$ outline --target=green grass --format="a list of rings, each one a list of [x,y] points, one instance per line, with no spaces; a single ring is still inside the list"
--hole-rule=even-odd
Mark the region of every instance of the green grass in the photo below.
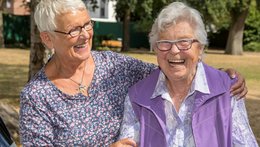
[[[206,53],[204,60],[205,62],[217,68],[221,67],[226,68],[233,68],[240,72],[246,79],[246,83],[249,90],[246,101],[248,113],[249,118],[251,126],[258,141],[260,144],[260,125],[258,125],[260,121],[260,107],[259,109],[260,101],[260,53],[246,53],[242,56],[237,56],[225,55],[221,53],[217,52]],[[0,101],[14,106],[19,109],[19,95],[22,88],[27,82],[28,69],[29,59],[29,50],[13,49],[0,49]],[[156,64],[156,55],[149,53],[142,52],[140,53],[123,53],[142,60]]]

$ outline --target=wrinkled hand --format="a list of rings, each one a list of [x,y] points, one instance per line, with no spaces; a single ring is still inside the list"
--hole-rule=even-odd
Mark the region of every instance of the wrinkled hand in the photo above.
[[[245,78],[238,72],[234,69],[229,68],[225,70],[224,70],[232,79],[237,77],[238,79],[236,83],[232,85],[232,86],[230,90],[231,93],[234,97],[235,95],[237,99],[240,99],[245,97],[248,91],[248,90],[246,86]]]
[[[127,138],[120,140],[110,145],[110,147],[137,147],[137,145],[135,141],[131,139]]]

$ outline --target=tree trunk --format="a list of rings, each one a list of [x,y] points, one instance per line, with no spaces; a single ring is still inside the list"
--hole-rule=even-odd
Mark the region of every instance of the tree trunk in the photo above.
[[[130,39],[129,32],[130,16],[130,9],[131,8],[125,10],[125,11],[123,23],[123,46],[122,51],[128,51],[129,49],[129,45]]]
[[[28,77],[28,81],[42,68],[45,63],[47,57],[45,54],[45,48],[41,42],[41,41],[40,37],[39,32],[35,23],[33,15],[34,15],[34,9],[38,2],[37,0],[33,0],[32,2],[31,0],[31,14],[30,18],[31,22],[31,40],[30,55],[29,72]]]
[[[226,54],[238,55],[242,55],[243,53],[243,34],[245,23],[246,18],[248,14],[249,9],[245,9],[242,13],[231,15],[232,17],[233,15],[232,23],[229,31],[227,43],[225,51]]]
[[[4,48],[5,47],[4,40],[3,27],[3,12],[0,7],[0,48]]]

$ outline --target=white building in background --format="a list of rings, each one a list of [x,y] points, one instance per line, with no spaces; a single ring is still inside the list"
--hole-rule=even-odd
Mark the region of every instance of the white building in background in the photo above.
[[[6,2],[5,0],[3,4],[4,8],[4,12],[7,13],[15,15],[19,15],[23,16],[26,15],[30,15],[30,11],[29,7],[24,4],[24,0],[6,0]],[[30,0],[25,0],[25,2],[30,2]]]
[[[97,0],[97,4],[95,5],[99,6],[93,10],[92,3],[91,5],[89,1],[86,2],[86,3],[90,14],[93,20],[97,21],[108,22],[116,22],[116,18],[115,7],[116,1],[106,0]]]
[[[94,11],[91,3],[90,5],[90,0],[85,0],[90,14],[93,20],[101,21],[106,22],[116,22],[116,16],[115,9],[116,1],[112,0],[97,0],[97,4],[98,8],[97,9],[96,7]],[[25,6],[23,2],[24,0],[10,0],[6,0],[4,4],[3,4],[5,12],[16,15],[30,15],[30,11],[29,7]],[[30,2],[30,0],[26,0],[24,1],[29,2]]]

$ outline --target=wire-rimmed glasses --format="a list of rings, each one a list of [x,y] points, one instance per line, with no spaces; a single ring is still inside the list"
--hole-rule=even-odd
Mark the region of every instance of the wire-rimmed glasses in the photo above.
[[[162,51],[167,51],[171,50],[173,44],[177,46],[176,47],[181,51],[185,51],[188,50],[192,47],[192,43],[194,42],[198,42],[198,40],[196,39],[181,39],[177,40],[162,40],[156,41],[156,45],[159,50]]]
[[[79,35],[80,35],[81,31],[82,33],[82,29],[83,29],[87,31],[91,30],[92,28],[93,30],[94,22],[95,21],[90,20],[92,21],[90,21],[86,23],[82,26],[78,26],[68,32],[58,31],[59,30],[54,30],[54,32],[64,34],[72,36],[70,37],[75,37]]]

